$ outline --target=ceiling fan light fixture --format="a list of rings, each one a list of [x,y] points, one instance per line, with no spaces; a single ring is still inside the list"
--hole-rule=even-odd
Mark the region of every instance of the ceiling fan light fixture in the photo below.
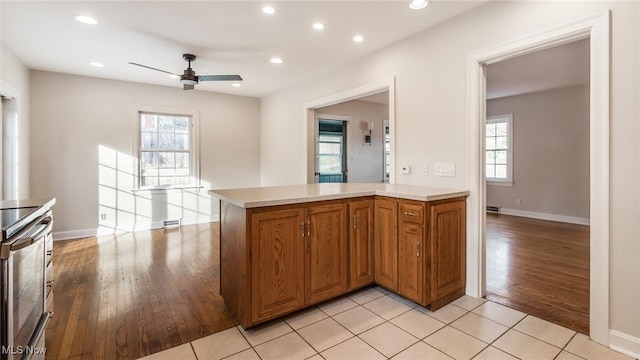
[[[430,0],[412,0],[409,5],[410,8],[414,10],[418,10],[422,9],[426,7],[430,4]]]
[[[180,82],[186,85],[194,85],[198,84],[198,82],[197,80],[181,78]]]

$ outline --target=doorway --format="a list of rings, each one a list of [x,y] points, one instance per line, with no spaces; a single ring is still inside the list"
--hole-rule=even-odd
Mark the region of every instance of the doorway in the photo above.
[[[345,161],[346,167],[346,177],[344,181],[360,183],[394,182],[394,122],[395,117],[394,102],[395,97],[394,79],[390,78],[315,100],[304,105],[306,119],[307,147],[306,162],[307,183],[316,183],[320,181],[318,172],[319,126],[318,118],[346,121],[347,128],[345,137],[346,153]]]
[[[470,272],[467,277],[467,293],[477,297],[485,296],[486,230],[486,201],[484,164],[484,126],[486,118],[485,66],[520,55],[586,38],[590,38],[590,138],[589,142],[590,152],[590,209],[589,213],[590,225],[590,249],[589,262],[590,266],[589,333],[592,340],[605,345],[609,345],[609,237],[610,211],[609,200],[610,184],[609,180],[610,168],[609,160],[610,148],[609,138],[610,116],[610,11],[606,10],[565,23],[561,26],[537,32],[532,35],[476,51],[467,55],[468,129],[470,169],[467,226],[469,240],[467,244],[467,265]]]
[[[493,301],[584,334],[589,333],[589,39],[583,39],[490,64],[486,68],[486,112],[485,143],[486,205],[491,211],[486,216],[486,299]]]
[[[0,147],[0,199],[5,200],[14,200],[20,198],[19,175],[20,168],[19,155],[19,148],[20,144],[19,137],[19,92],[0,78],[0,99],[1,103],[0,110],[0,138],[2,141]]]

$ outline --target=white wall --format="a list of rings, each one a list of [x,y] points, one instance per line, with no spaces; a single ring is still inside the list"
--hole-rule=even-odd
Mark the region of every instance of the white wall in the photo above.
[[[467,156],[469,152],[465,119],[466,113],[466,56],[471,52],[561,25],[565,22],[610,9],[612,14],[611,97],[611,158],[610,305],[610,328],[640,341],[640,228],[637,220],[640,216],[639,177],[640,153],[638,139],[640,122],[637,101],[640,96],[639,85],[640,11],[638,2],[544,1],[492,1],[437,26],[301,85],[279,91],[262,99],[261,116],[261,184],[266,185],[304,183],[306,179],[306,141],[304,103],[395,76],[396,101],[395,168],[397,183],[465,188],[470,181]],[[409,175],[400,174],[399,168],[404,165],[418,166],[422,161],[431,164],[444,161],[456,163],[456,177],[421,176],[416,170]],[[469,272],[468,278],[477,276]]]
[[[347,125],[347,134],[348,182],[355,183],[375,183],[383,181],[383,167],[384,133],[383,120],[388,119],[389,115],[388,105],[358,100],[353,100],[342,103],[317,109],[318,113],[322,114],[351,116],[350,120]],[[374,126],[371,144],[364,144],[364,136],[366,127],[368,122],[373,122]]]
[[[207,194],[208,189],[255,186],[259,185],[259,172],[260,126],[259,119],[260,99],[236,96],[125,82],[39,71],[31,71],[31,187],[33,197],[57,197],[54,232],[58,238],[87,236],[99,229],[101,233],[144,228],[164,218],[182,217],[185,223],[215,219],[218,215],[218,203]],[[133,175],[136,164],[133,148],[135,119],[134,110],[136,105],[156,106],[198,110],[200,122],[200,144],[202,189],[131,192],[135,182]],[[101,219],[100,214],[106,214],[106,219]]]
[[[509,209],[581,219],[589,219],[589,86],[579,86],[487,100],[487,116],[513,114],[513,186],[487,185],[487,205],[498,206]],[[516,204],[516,198],[521,200],[520,205]]]
[[[9,86],[18,92],[16,99],[11,100],[12,106],[16,104],[18,109],[17,114],[18,152],[16,156],[16,161],[20,164],[28,164],[30,157],[30,142],[29,138],[30,116],[29,110],[30,96],[29,70],[15,54],[8,48],[4,42],[0,39],[0,78],[1,86]],[[14,199],[22,199],[30,197],[29,171],[29,166],[19,166],[17,173],[17,184],[13,185],[17,188],[17,195]]]

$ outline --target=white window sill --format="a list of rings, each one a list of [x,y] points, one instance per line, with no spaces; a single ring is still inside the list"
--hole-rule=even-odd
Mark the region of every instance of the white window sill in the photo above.
[[[487,185],[498,186],[504,186],[509,187],[513,186],[513,181],[505,180],[488,180],[487,178],[486,183]]]
[[[147,191],[152,192],[156,191],[177,190],[201,189],[203,188],[203,186],[195,185],[185,185],[183,186],[165,186],[149,187],[135,188],[130,191],[135,192],[142,192]]]

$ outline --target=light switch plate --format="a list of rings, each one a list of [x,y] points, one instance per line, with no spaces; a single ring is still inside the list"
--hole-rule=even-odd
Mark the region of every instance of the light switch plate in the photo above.
[[[451,177],[455,176],[455,163],[436,163],[435,166],[435,175],[438,176],[447,176]]]
[[[422,164],[421,165],[421,175],[423,176],[427,176],[428,174],[428,164],[424,163]]]

